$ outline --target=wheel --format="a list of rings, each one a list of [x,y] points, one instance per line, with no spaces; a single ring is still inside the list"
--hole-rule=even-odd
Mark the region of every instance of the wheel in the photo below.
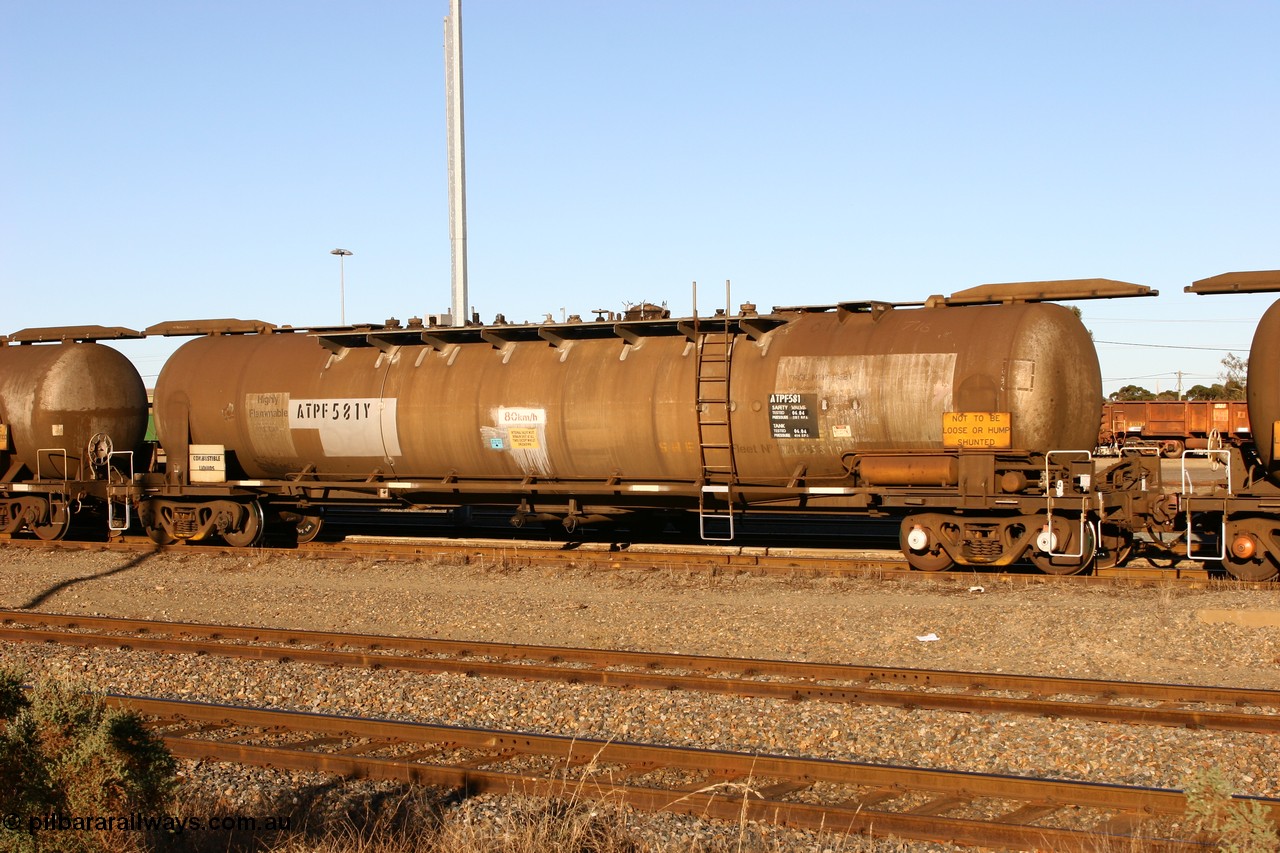
[[[239,530],[223,532],[222,536],[225,542],[234,547],[252,547],[260,542],[265,531],[265,518],[261,504],[255,500],[244,505],[243,519]]]
[[[138,521],[148,538],[157,545],[166,546],[174,544],[177,540],[168,530],[161,521],[161,514],[171,515],[171,511],[163,502],[151,500],[138,502],[136,509]]]
[[[172,545],[177,541],[163,526],[159,525],[154,526],[144,525],[145,534],[156,544],[162,546]]]
[[[903,552],[907,562],[913,569],[930,572],[948,571],[956,565],[954,561],[944,549],[938,548],[936,552],[919,554],[908,550]]]
[[[1084,525],[1084,548],[1079,548],[1076,540],[1080,534],[1079,521],[1072,521],[1057,515],[1054,519],[1052,536],[1046,525],[1037,536],[1028,558],[1035,567],[1046,574],[1063,575],[1079,574],[1092,567],[1096,553],[1096,540],[1091,522]],[[1048,551],[1081,551],[1080,556],[1070,557],[1051,556]]]
[[[36,537],[45,541],[54,541],[63,539],[70,528],[71,514],[66,506],[51,507],[49,521],[40,523],[31,523],[29,527]]]
[[[1122,565],[1131,557],[1134,547],[1134,541],[1132,532],[1120,530],[1104,524],[1100,537],[1100,546],[1095,565],[1099,568],[1111,568]]]
[[[954,567],[955,562],[938,540],[936,533],[929,524],[918,517],[906,517],[900,526],[900,547],[907,562],[913,569],[930,572],[946,571]]]
[[[1273,580],[1280,572],[1275,563],[1265,555],[1260,555],[1250,558],[1238,558],[1229,550],[1222,562],[1224,567],[1230,575],[1238,580],[1250,582],[1259,582]]]
[[[300,516],[295,526],[297,544],[305,544],[314,541],[321,532],[323,525],[323,519],[319,516],[311,515]]]
[[[1239,580],[1251,582],[1261,582],[1275,579],[1280,572],[1275,563],[1265,557],[1254,559],[1237,559],[1229,552],[1223,561],[1223,565],[1231,576]]]
[[[1238,580],[1253,582],[1272,580],[1279,574],[1275,556],[1264,546],[1272,526],[1260,519],[1245,519],[1237,522],[1233,522],[1227,532],[1227,549],[1222,564],[1230,574]]]

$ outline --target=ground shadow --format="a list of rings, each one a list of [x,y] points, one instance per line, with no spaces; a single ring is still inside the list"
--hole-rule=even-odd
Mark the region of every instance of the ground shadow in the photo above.
[[[56,594],[74,585],[92,581],[118,574],[137,567],[153,556],[156,552],[152,551],[141,555],[120,566],[103,571],[96,574],[71,578],[59,582],[39,593],[25,603],[18,605],[14,608],[19,610],[34,609]]]

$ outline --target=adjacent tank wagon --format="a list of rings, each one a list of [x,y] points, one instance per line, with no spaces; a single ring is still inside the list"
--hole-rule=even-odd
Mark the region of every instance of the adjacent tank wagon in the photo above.
[[[1280,574],[1280,377],[1280,301],[1274,302],[1263,315],[1256,329],[1250,351],[1246,394],[1253,441],[1236,451],[1203,451],[1226,462],[1219,480],[1196,488],[1185,477],[1180,497],[1187,541],[1198,540],[1200,549],[1188,555],[1211,561],[1221,560],[1231,574],[1244,580],[1269,580]],[[1280,271],[1250,271],[1228,273],[1195,282],[1186,291],[1201,294],[1252,293],[1280,292]]]
[[[132,474],[129,462],[132,452],[142,449],[149,414],[145,385],[135,367],[124,355],[96,340],[142,337],[140,333],[125,329],[88,326],[53,329],[28,329],[0,339],[0,533],[13,533],[25,527],[43,538],[59,538],[66,533],[75,510],[105,504],[114,473],[116,485],[127,485]],[[123,489],[119,497],[122,508],[126,502]]]

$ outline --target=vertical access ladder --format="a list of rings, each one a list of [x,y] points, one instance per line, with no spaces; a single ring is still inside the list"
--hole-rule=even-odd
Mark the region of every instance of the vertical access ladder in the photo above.
[[[701,475],[699,487],[699,533],[703,541],[731,541],[734,537],[734,521],[732,487],[738,482],[731,421],[730,385],[731,365],[734,338],[729,311],[730,285],[726,280],[724,310],[721,316],[711,317],[705,325],[700,322],[697,309],[697,285],[693,284],[693,327],[696,346],[696,403]]]

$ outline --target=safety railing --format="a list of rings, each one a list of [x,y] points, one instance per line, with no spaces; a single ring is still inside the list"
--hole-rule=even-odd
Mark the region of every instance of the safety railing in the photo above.
[[[1094,453],[1086,450],[1051,450],[1045,454],[1045,464],[1046,528],[1037,538],[1036,547],[1051,557],[1083,560],[1086,556],[1086,541],[1092,548],[1096,548],[1096,537],[1087,536],[1087,527],[1088,493],[1092,487]],[[1090,473],[1081,477],[1080,486],[1084,493],[1080,498],[1080,530],[1076,540],[1077,549],[1075,552],[1057,551],[1058,543],[1053,524],[1055,500],[1066,497],[1067,482],[1062,479],[1051,480],[1051,471],[1053,457],[1070,456],[1082,457],[1090,463]]]
[[[1211,463],[1211,470],[1221,470],[1224,474],[1214,478],[1208,483],[1215,495],[1221,494],[1218,489],[1225,481],[1226,491],[1225,498],[1234,494],[1230,462],[1230,451],[1221,449],[1211,449],[1199,450],[1184,450],[1181,456],[1181,492],[1183,499],[1182,504],[1185,509],[1186,527],[1186,555],[1188,559],[1221,561],[1226,558],[1227,538],[1227,512],[1225,499],[1221,513],[1221,530],[1218,537],[1219,546],[1216,552],[1202,553],[1193,552],[1193,514],[1189,498],[1195,496],[1195,484],[1187,466],[1188,457],[1207,457]]]

